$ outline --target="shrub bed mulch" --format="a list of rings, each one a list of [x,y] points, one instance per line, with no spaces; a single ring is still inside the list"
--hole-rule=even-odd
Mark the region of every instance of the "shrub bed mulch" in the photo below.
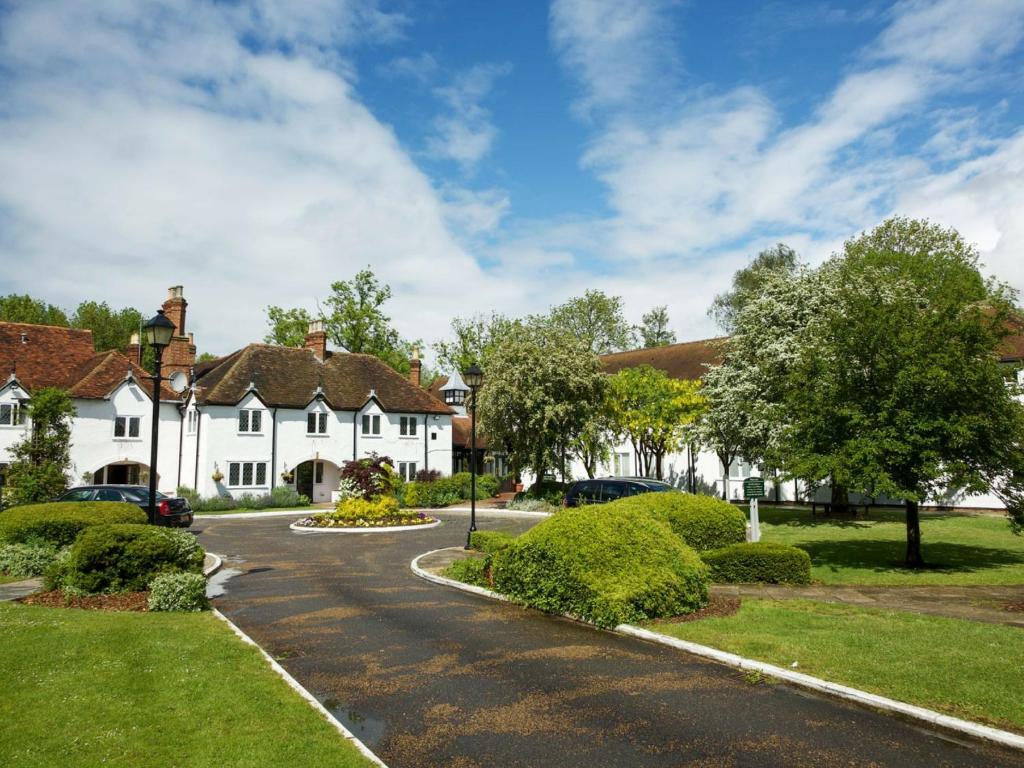
[[[708,605],[691,613],[673,617],[660,618],[645,623],[650,625],[667,624],[696,621],[707,618],[728,617],[738,612],[741,602],[739,598],[711,595]]]
[[[1010,612],[1017,612],[1024,613],[1024,602],[1018,602],[1014,603],[1007,603],[1003,605],[1003,610]]]
[[[31,594],[16,601],[24,604],[50,607],[73,608],[88,610],[121,611],[142,612],[148,610],[148,591],[79,596],[66,595],[61,589]]]

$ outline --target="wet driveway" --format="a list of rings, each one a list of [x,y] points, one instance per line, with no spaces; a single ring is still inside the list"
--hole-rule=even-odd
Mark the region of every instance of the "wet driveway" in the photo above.
[[[464,542],[466,517],[449,516],[439,528],[400,534],[294,534],[287,529],[292,518],[196,521],[203,547],[227,557],[226,567],[237,571],[223,580],[216,606],[263,646],[393,768],[472,768],[476,766],[582,766],[586,768],[658,766],[1024,766],[1024,755],[941,737],[889,717],[804,693],[786,686],[749,681],[739,672],[672,650],[425,582],[412,575],[408,562],[419,553]],[[482,518],[481,529],[523,530],[533,521]]]

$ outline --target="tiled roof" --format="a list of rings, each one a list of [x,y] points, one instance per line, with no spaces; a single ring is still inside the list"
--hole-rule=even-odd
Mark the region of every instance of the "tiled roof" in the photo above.
[[[448,383],[448,376],[437,376],[427,389],[427,391],[439,401],[443,402],[442,388]]]
[[[253,385],[260,398],[268,405],[274,407],[303,408],[315,397],[319,388],[332,408],[342,410],[357,410],[365,404],[372,390],[384,410],[395,412],[450,414],[452,410],[374,356],[336,352],[321,362],[310,349],[261,344],[251,344],[232,354],[196,367],[199,403],[234,404],[241,400]]]
[[[456,416],[452,418],[453,436],[452,441],[454,447],[469,449],[471,446],[471,418],[466,416]],[[476,445],[478,450],[489,448],[489,442],[486,436],[482,431],[478,422],[477,428]]]
[[[45,387],[66,387],[71,374],[95,354],[91,331],[52,326],[5,322],[0,322],[0,381],[4,381],[13,372],[24,387],[30,391]]]
[[[114,350],[97,353],[72,373],[65,386],[71,396],[76,398],[95,399],[105,398],[124,381],[130,372],[139,386],[150,396],[153,383],[146,378],[149,374],[139,366],[133,363],[121,352]],[[174,393],[165,382],[161,384],[160,400],[165,401],[181,401],[181,395]]]
[[[1018,362],[1024,362],[1024,319],[1017,317],[1009,319],[1008,324],[1010,334],[1004,338],[999,350],[1000,357],[1000,361],[1009,363]]]
[[[626,368],[636,367],[646,364],[663,371],[672,378],[696,380],[702,377],[708,365],[718,364],[721,360],[721,344],[726,338],[717,338],[628,351],[600,356],[602,370],[612,375]]]

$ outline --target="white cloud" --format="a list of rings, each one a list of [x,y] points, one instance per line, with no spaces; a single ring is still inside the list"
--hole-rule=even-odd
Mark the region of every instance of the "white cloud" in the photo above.
[[[0,250],[5,254],[1,290],[24,291],[66,306],[90,298],[155,310],[169,285],[183,283],[191,306],[189,324],[202,350],[225,352],[264,335],[266,304],[311,305],[331,284],[370,264],[401,298],[388,308],[406,336],[433,339],[448,329],[452,285],[484,306],[496,306],[516,290],[492,284],[471,255],[452,237],[445,223],[459,202],[443,202],[391,133],[357,99],[341,52],[358,40],[388,39],[403,27],[371,7],[332,2],[306,5],[299,16],[285,11],[293,6],[266,2],[255,6],[197,3],[69,2],[25,3],[7,11],[0,49],[0,64],[18,75],[7,82],[0,136]]]
[[[497,80],[512,71],[509,63],[493,64],[476,65],[456,75],[449,85],[435,88],[434,93],[448,110],[433,121],[433,134],[428,137],[427,150],[432,157],[454,160],[467,172],[471,172],[480,161],[490,152],[498,132],[491,119],[490,111],[482,105],[483,100],[490,94]]]

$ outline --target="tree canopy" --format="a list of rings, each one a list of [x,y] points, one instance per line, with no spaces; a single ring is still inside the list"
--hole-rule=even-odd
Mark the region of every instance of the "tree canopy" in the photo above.
[[[781,242],[774,247],[761,251],[748,266],[737,271],[734,275],[731,289],[716,296],[712,302],[708,313],[728,334],[733,332],[738,314],[747,302],[759,293],[764,280],[771,274],[791,274],[797,267],[797,254],[793,249]]]
[[[550,321],[583,341],[594,355],[602,355],[631,348],[635,341],[633,329],[626,321],[623,312],[623,302],[621,297],[608,295],[599,290],[587,290],[582,297],[576,297],[552,309],[550,313]]]
[[[514,325],[512,321],[499,314],[493,312],[489,315],[479,313],[466,318],[456,317],[451,320],[452,340],[442,340],[434,344],[434,350],[437,357],[437,364],[442,371],[449,373],[456,370],[462,372],[475,362],[487,371],[490,357]]]
[[[667,306],[663,305],[653,308],[642,316],[642,323],[637,329],[643,348],[650,348],[670,345],[676,343],[676,335],[669,327],[669,318]]]
[[[28,295],[9,294],[0,298],[0,321],[67,327],[69,323],[66,313],[60,308],[41,300],[35,299]]]
[[[27,407],[32,426],[25,438],[9,448],[13,460],[5,472],[4,500],[14,505],[47,501],[62,493],[67,487],[70,466],[71,422],[75,409],[67,392],[54,388],[41,388],[34,393]]]

